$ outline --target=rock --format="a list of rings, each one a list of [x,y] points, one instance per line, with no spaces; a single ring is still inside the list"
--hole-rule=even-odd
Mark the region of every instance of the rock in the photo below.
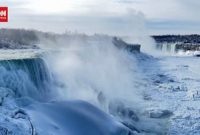
[[[127,114],[125,115],[129,116],[127,117],[134,121],[139,121],[139,117],[136,115],[134,111],[129,108],[126,108],[126,112]]]
[[[149,95],[144,95],[143,99],[146,100],[152,100],[152,97]]]
[[[28,116],[24,110],[20,109],[17,110],[13,113],[12,118],[18,119],[22,118],[20,119],[27,119],[28,117]]]
[[[173,88],[175,87],[171,87],[172,91],[175,92],[184,91],[188,91],[187,87],[181,86],[182,87],[179,86],[177,87]]]
[[[175,45],[175,49],[176,51],[181,50],[186,51],[190,50],[188,51],[199,51],[200,47],[200,44],[198,43],[180,43]]]
[[[131,131],[136,131],[138,133],[142,132],[138,129],[132,124],[124,122],[122,122],[122,124],[129,128]]]
[[[0,97],[0,106],[4,105],[3,104],[3,97]]]
[[[7,99],[5,98],[14,97],[14,95],[13,91],[7,88],[0,87],[0,106],[2,106],[3,105],[5,100]]]
[[[158,84],[163,83],[159,80],[156,80],[155,79],[154,84]]]
[[[106,102],[106,98],[104,94],[102,93],[104,92],[99,92],[97,98],[100,103],[100,104],[104,105]]]
[[[197,57],[200,57],[200,54],[196,54],[193,56]]]
[[[175,82],[175,80],[171,79],[169,79],[169,82]]]
[[[115,37],[114,36],[112,43],[113,41],[113,43],[116,47],[120,49],[124,49],[128,51],[133,53],[136,52],[140,52],[141,45],[137,44],[129,44],[122,40],[122,39]]]
[[[149,114],[150,118],[166,118],[171,116],[172,115],[174,114],[170,111],[168,110],[152,110],[154,111],[150,111]]]
[[[139,118],[136,114],[132,108],[128,107],[126,107],[123,103],[119,102],[118,103],[114,102],[116,103],[110,103],[109,106],[109,112],[113,115],[119,117],[123,119],[126,119],[131,120],[136,122],[139,121]]]
[[[0,126],[0,135],[8,135],[8,129]]]
[[[157,76],[161,78],[165,77],[165,75],[163,74],[158,74]]]

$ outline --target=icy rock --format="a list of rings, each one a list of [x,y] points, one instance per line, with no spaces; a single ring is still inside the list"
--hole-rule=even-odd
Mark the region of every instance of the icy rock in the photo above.
[[[3,98],[1,96],[0,98],[0,106],[2,106],[3,102]]]
[[[17,112],[16,110],[12,116],[12,118],[19,119],[19,118],[24,119],[26,119],[28,117],[25,111],[21,109],[18,109]]]
[[[9,89],[1,87],[0,88],[0,106],[2,106],[4,102],[5,99],[11,97],[15,96],[14,95],[13,91]]]
[[[135,132],[139,133],[142,132],[133,125],[133,124],[126,122],[121,122],[132,131],[137,131]]]
[[[137,121],[135,122],[139,121],[139,118],[136,114],[132,108],[126,107],[123,103],[119,102],[114,102],[116,103],[110,103],[109,106],[109,111],[112,115],[120,117],[124,119],[124,118],[127,119],[134,121]]]
[[[139,121],[139,118],[138,117],[133,110],[130,109],[132,108],[126,108],[125,111],[127,114],[125,115],[129,116],[127,117],[134,121]]]
[[[198,90],[197,92],[192,95],[193,96],[193,100],[200,100],[200,95]]]
[[[200,126],[199,123],[196,123],[194,126],[194,130],[200,130]]]
[[[31,135],[30,132],[30,125],[27,120],[20,119],[16,120],[9,117],[9,115],[0,115],[0,135]]]
[[[188,91],[187,87],[181,86],[182,87],[179,86],[177,87],[173,88],[175,87],[171,87],[172,91],[175,92],[184,91]]]
[[[128,51],[133,53],[140,52],[141,45],[139,44],[131,44],[127,43],[121,39],[116,37],[114,37],[112,43],[113,41],[113,43],[116,47],[120,49],[124,49]]]
[[[167,110],[152,110],[154,111],[150,111],[149,114],[150,118],[165,118],[170,117],[173,113],[171,111]]]
[[[151,96],[146,94],[144,96],[144,100],[152,100]]]
[[[14,92],[11,90],[7,88],[0,87],[0,97],[2,98],[9,97],[13,97],[14,96]]]
[[[15,100],[17,104],[19,107],[23,107],[33,104],[35,101],[32,99],[28,97],[21,97],[23,98],[18,98]]]
[[[175,82],[175,80],[171,79],[169,79],[169,82]]]
[[[162,74],[157,74],[156,78],[154,80],[154,84],[158,84],[167,83],[165,82],[172,83],[176,81],[174,79],[169,77],[169,76]]]
[[[195,108],[191,107],[187,107],[187,110],[195,110]]]
[[[9,133],[8,129],[0,126],[0,135],[9,135]]]

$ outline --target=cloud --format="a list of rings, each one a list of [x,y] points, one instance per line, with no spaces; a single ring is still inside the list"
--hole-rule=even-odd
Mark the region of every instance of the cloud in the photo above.
[[[3,27],[16,27],[33,28],[48,31],[62,32],[66,29],[75,30],[88,33],[92,33],[96,32],[112,34],[128,34],[130,29],[136,31],[139,29],[145,28],[152,33],[157,33],[178,32],[191,32],[200,33],[194,28],[199,29],[198,23],[200,22],[200,18],[197,16],[200,11],[200,1],[194,0],[55,0],[42,0],[38,1],[28,0],[5,0],[0,2],[1,5],[9,5],[9,14],[10,22],[7,24],[0,24],[2,28]],[[130,9],[134,9],[135,10],[127,11]]]
[[[156,35],[161,33],[162,34],[200,34],[200,29],[199,24],[200,22],[194,21],[185,21],[169,20],[149,20],[146,24],[148,28],[153,30],[154,31],[150,33],[152,34],[156,34]]]
[[[116,2],[127,4],[140,3],[144,2],[142,1],[144,0],[116,0]]]
[[[15,27],[26,28],[31,28],[38,29],[44,31],[63,32],[66,30],[83,32],[88,34],[99,33],[114,35],[129,35],[133,33],[133,32],[138,33],[136,32],[143,30],[144,32],[144,16],[140,13],[128,11],[126,14],[113,16],[105,16],[99,15],[101,16],[91,15],[75,15],[77,16],[71,15],[25,15],[11,18],[9,23],[5,25],[7,25],[7,27],[12,27],[17,28]]]

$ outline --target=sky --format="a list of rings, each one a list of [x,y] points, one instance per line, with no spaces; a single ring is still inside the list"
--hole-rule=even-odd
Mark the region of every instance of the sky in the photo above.
[[[135,33],[139,33],[156,34],[154,35],[163,34],[200,34],[200,19],[199,15],[200,11],[200,0],[36,0],[0,0],[0,6],[9,6],[9,23],[0,23],[0,27],[13,28],[17,28],[36,29],[44,31],[56,32],[57,33],[62,33],[66,31],[80,32],[89,34],[100,33],[112,35],[129,35]]]

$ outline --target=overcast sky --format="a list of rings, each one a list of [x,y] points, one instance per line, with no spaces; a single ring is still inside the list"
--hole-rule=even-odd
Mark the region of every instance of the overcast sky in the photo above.
[[[19,28],[27,28],[43,30],[44,31],[63,32],[66,30],[83,32],[91,34],[94,33],[102,33],[116,35],[126,35],[139,32],[143,32],[151,34],[181,34],[200,33],[200,0],[36,0],[0,0],[0,6],[9,6],[9,23],[0,23],[0,27]]]

